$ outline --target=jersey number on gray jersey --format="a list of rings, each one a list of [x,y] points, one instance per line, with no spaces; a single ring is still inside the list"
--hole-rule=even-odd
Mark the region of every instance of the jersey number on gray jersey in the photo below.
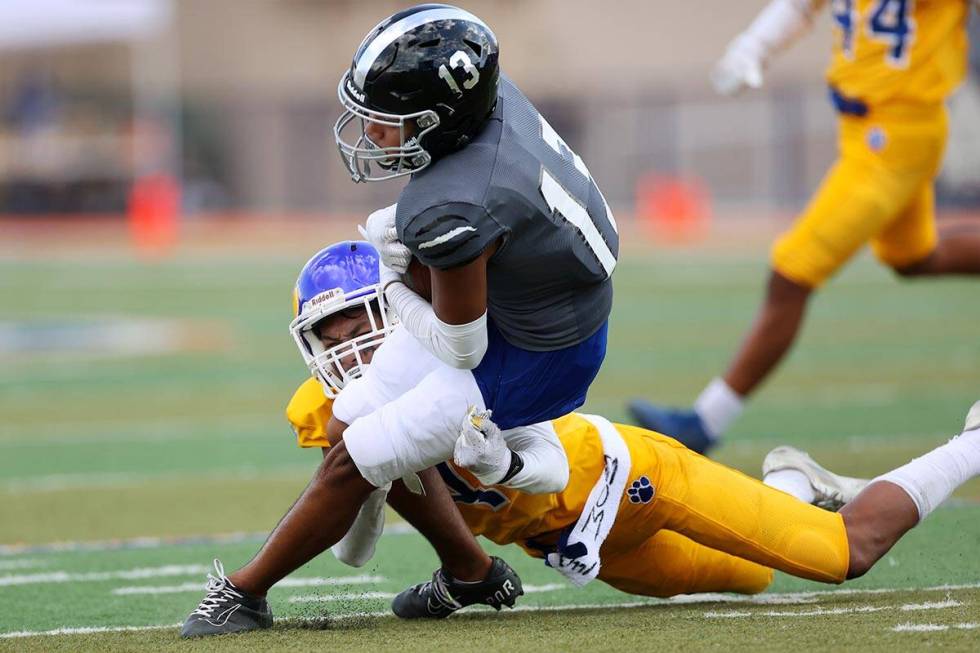
[[[602,267],[606,278],[612,275],[617,259],[602,236],[602,220],[618,234],[618,229],[611,210],[595,184],[587,167],[581,157],[572,151],[545,119],[539,114],[542,139],[564,159],[573,163],[575,168],[599,194],[602,199],[603,215],[595,216],[588,212],[586,202],[576,199],[567,188],[573,185],[568,179],[565,186],[558,177],[567,177],[569,173],[556,175],[542,164],[541,173],[540,192],[553,214],[557,213],[580,233]]]

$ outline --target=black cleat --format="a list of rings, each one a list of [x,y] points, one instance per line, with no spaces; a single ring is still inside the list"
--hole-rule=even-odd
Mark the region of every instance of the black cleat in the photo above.
[[[184,622],[180,635],[185,638],[241,632],[269,628],[273,623],[273,616],[265,598],[254,597],[235,587],[225,575],[221,562],[215,558],[214,565],[216,576],[209,574],[206,589],[207,595]]]
[[[444,618],[464,607],[475,604],[487,604],[499,611],[502,606],[514,607],[517,597],[524,594],[520,577],[505,561],[497,557],[491,557],[492,564],[485,580],[476,582],[465,582],[454,579],[440,568],[434,572],[432,580],[414,586],[401,592],[393,599],[392,608],[395,615],[404,619],[437,619]]]

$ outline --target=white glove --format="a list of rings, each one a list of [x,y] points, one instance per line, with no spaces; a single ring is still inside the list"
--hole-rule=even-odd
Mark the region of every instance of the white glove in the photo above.
[[[378,251],[384,264],[396,272],[405,273],[412,258],[412,253],[398,238],[395,223],[397,203],[369,214],[365,227],[357,226],[360,232]]]
[[[711,81],[714,88],[719,94],[731,96],[739,93],[747,87],[757,89],[763,85],[764,48],[750,36],[744,34],[731,43],[724,55],[716,65],[711,75]]]
[[[712,72],[711,79],[716,91],[725,95],[733,95],[747,87],[760,88],[763,82],[763,71],[772,56],[788,47],[811,28],[816,12],[826,4],[826,0],[771,0],[745,31],[734,39]]]
[[[509,470],[512,458],[511,450],[507,446],[498,426],[490,420],[491,411],[478,411],[475,407],[471,407],[462,424],[461,432],[454,446],[454,462],[473,473],[484,485],[492,485],[500,482]]]

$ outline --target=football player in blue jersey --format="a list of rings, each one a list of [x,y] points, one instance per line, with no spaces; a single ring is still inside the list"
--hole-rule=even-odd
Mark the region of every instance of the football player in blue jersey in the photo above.
[[[415,474],[464,450],[485,481],[531,492],[556,492],[568,479],[567,460],[549,421],[580,407],[604,357],[618,239],[614,217],[585,165],[498,67],[498,43],[492,31],[478,17],[449,5],[421,5],[393,14],[372,30],[362,42],[337,91],[346,110],[334,130],[343,160],[356,182],[412,175],[395,205],[370,216],[366,232],[383,259],[382,294],[405,326],[380,346],[362,377],[349,382],[334,404],[328,431],[332,443],[316,476],[253,560],[227,578],[237,594],[259,600],[273,584],[348,534],[366,498],[400,478],[419,489]],[[495,594],[513,603],[516,575],[482,555],[483,568],[467,577],[426,584],[427,591],[406,593],[395,612],[407,617],[445,616],[465,600],[491,602]],[[517,429],[530,434],[528,449],[503,451],[459,439],[461,419],[472,409],[490,411],[504,432]],[[431,271],[431,303],[411,289],[402,278],[413,257]],[[463,581],[482,582],[487,596],[463,597]],[[437,594],[449,586],[449,597]]]

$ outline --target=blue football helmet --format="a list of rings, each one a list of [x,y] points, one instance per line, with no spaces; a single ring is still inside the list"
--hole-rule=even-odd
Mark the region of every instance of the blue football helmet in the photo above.
[[[294,318],[290,325],[290,331],[310,371],[320,382],[327,397],[334,398],[349,381],[360,376],[366,364],[362,354],[379,346],[391,331],[397,321],[393,312],[389,312],[380,284],[379,269],[380,257],[376,249],[366,241],[343,241],[323,249],[313,256],[303,267],[297,280],[293,296]],[[331,348],[325,348],[316,331],[317,325],[330,316],[363,307],[371,329]]]

